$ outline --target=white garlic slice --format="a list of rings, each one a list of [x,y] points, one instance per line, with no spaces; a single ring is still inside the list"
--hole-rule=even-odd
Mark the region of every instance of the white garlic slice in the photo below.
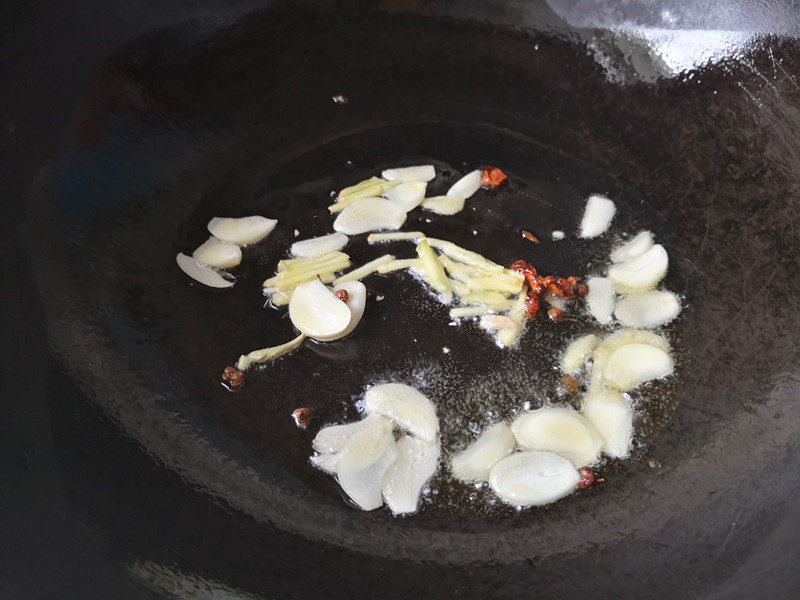
[[[342,249],[348,242],[348,237],[341,233],[334,233],[332,234],[295,242],[291,245],[291,254],[296,257],[311,258],[338,251]]]
[[[339,339],[351,333],[359,323],[365,310],[367,293],[365,285],[359,281],[348,281],[335,286],[333,289],[334,294],[341,290],[345,290],[349,296],[345,304],[350,310],[350,320],[348,326],[341,332],[333,336],[323,339],[328,340]]]
[[[673,372],[674,362],[671,356],[660,348],[649,344],[639,343],[631,343],[623,346],[615,350],[610,356],[603,372],[603,378],[606,384],[621,391],[628,391],[646,382],[667,376]]]
[[[490,485],[500,499],[510,504],[524,507],[549,504],[570,494],[575,490],[580,478],[577,470],[570,461],[552,452],[532,451],[526,451],[513,454],[497,462],[491,470],[489,480]]]
[[[396,205],[401,211],[408,212],[419,206],[424,199],[427,185],[425,182],[417,181],[402,183],[389,189],[384,193],[384,197]]]
[[[397,230],[402,226],[406,219],[406,212],[389,200],[371,197],[358,200],[346,206],[339,214],[334,222],[333,226],[336,231],[348,235],[353,235],[382,229]]]
[[[451,463],[451,471],[458,480],[479,482],[488,480],[490,471],[496,462],[513,452],[515,445],[515,438],[509,426],[505,423],[496,423],[486,428],[476,440],[466,449],[453,457]]]
[[[596,335],[591,334],[587,334],[575,340],[568,345],[561,361],[561,370],[568,374],[574,374],[580,371],[600,341]]]
[[[577,467],[590,466],[596,463],[603,444],[603,439],[593,426],[578,412],[566,407],[546,407],[520,414],[511,424],[512,432],[522,448],[553,452],[568,459]]]
[[[609,358],[614,351],[601,343],[592,354],[592,362],[590,376],[590,380],[588,388],[590,392],[594,390],[604,390],[604,371]]]
[[[440,453],[440,447],[438,442],[428,442],[407,436],[403,436],[396,444],[396,458],[385,474],[382,486],[383,499],[394,514],[416,513],[422,488],[430,479],[437,469]]]
[[[633,424],[633,411],[629,401],[618,392],[607,390],[592,390],[584,397],[581,408],[581,412],[588,421],[592,423],[604,440],[603,451],[612,458],[625,458],[629,456],[632,448]]]
[[[597,237],[605,232],[608,228],[616,212],[616,206],[611,200],[601,195],[593,194],[588,197],[580,228],[580,237],[585,239]]]
[[[343,491],[363,510],[372,510],[382,505],[382,486],[385,473],[396,458],[396,447],[390,421],[384,419],[380,426],[367,428],[357,433],[346,441],[336,464],[337,479]]]
[[[393,168],[382,171],[382,178],[390,181],[409,182],[413,181],[428,182],[434,179],[436,175],[435,170],[433,165],[422,165],[402,168]]]
[[[438,437],[439,427],[434,405],[427,397],[413,387],[398,383],[377,384],[367,390],[364,397],[364,405],[367,413],[375,413],[383,415],[389,418],[402,428],[425,441],[435,441]]]
[[[214,237],[240,246],[255,243],[261,240],[271,233],[277,224],[277,220],[259,216],[250,216],[239,218],[224,218],[214,217],[208,224],[207,228]]]
[[[233,267],[237,266],[242,261],[242,254],[241,249],[237,245],[224,241],[218,239],[212,236],[192,253],[192,258],[201,263],[221,269]]]
[[[327,473],[331,474],[335,474],[339,458],[339,454],[320,454],[311,456],[309,460],[314,466]]]
[[[614,309],[615,297],[613,284],[610,279],[599,277],[589,277],[586,281],[589,290],[585,298],[586,305],[589,312],[600,324],[607,324],[611,322]]]
[[[351,311],[345,303],[335,296],[333,292],[320,281],[316,279],[310,282],[297,286],[292,294],[289,304],[289,315],[292,322],[297,329],[312,338],[320,340],[332,339],[343,332],[349,326],[351,319]]]
[[[600,348],[607,349],[613,351],[625,345],[635,343],[648,344],[659,348],[668,353],[670,352],[670,346],[668,341],[664,336],[648,330],[632,329],[625,328],[614,332],[606,336],[600,344]]]
[[[641,291],[646,291],[653,288],[666,275],[668,264],[668,256],[666,250],[660,245],[654,245],[648,250],[638,256],[611,266],[608,271],[608,278],[612,280],[616,291],[622,293]]]
[[[623,326],[641,328],[652,328],[667,324],[677,317],[680,311],[680,302],[676,295],[667,291],[650,291],[630,294],[619,300],[615,307],[615,315],[617,319]]]
[[[224,278],[218,271],[207,265],[200,263],[192,257],[179,253],[176,257],[176,261],[181,270],[187,275],[196,281],[207,286],[217,288],[226,288],[231,287],[235,284],[229,280]]]
[[[315,451],[324,454],[332,454],[340,452],[349,438],[365,429],[369,428],[382,427],[385,420],[385,418],[377,414],[372,414],[359,421],[345,424],[332,425],[322,428],[317,434],[312,442],[312,446]]]
[[[464,176],[451,186],[446,195],[449,196],[454,196],[466,199],[470,198],[481,186],[481,170],[474,170]]]
[[[616,248],[611,252],[610,257],[611,261],[615,263],[626,261],[642,254],[653,246],[654,242],[653,234],[649,231],[641,231],[629,241]]]
[[[423,199],[422,206],[423,209],[437,214],[449,216],[456,214],[464,209],[466,199],[454,196],[436,196]]]

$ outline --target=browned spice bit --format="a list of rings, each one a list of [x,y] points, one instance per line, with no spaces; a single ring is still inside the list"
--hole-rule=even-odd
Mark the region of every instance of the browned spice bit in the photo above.
[[[297,426],[302,428],[306,428],[309,424],[312,417],[312,412],[310,408],[302,407],[294,410],[292,414],[292,418],[293,417]]]
[[[492,189],[496,188],[506,181],[507,177],[499,168],[490,166],[486,166],[482,167],[481,182],[482,187],[486,189]]]
[[[347,303],[349,296],[348,292],[344,289],[340,289],[335,293],[336,297],[340,299],[343,302]]]
[[[523,238],[532,242],[538,244],[540,243],[539,239],[530,232],[526,230],[522,230],[521,234]]]
[[[228,383],[231,388],[236,388],[242,385],[245,376],[244,372],[240,371],[232,366],[227,366],[222,373],[221,378]]]
[[[573,377],[569,375],[564,375],[561,380],[563,385],[566,392],[571,394],[577,391],[580,386],[579,381]]]
[[[588,285],[582,283],[575,285],[575,290],[576,294],[580,297],[584,297],[588,294],[589,290]]]
[[[595,475],[591,468],[585,467],[580,467],[578,471],[580,478],[578,484],[579,489],[584,489],[590,487],[595,481]]]
[[[554,307],[550,307],[547,312],[548,316],[552,321],[557,322],[561,322],[564,318],[564,314],[563,310]]]

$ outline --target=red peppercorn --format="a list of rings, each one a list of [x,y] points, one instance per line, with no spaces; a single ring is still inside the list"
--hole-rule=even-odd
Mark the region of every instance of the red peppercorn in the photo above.
[[[307,427],[312,417],[312,412],[310,408],[302,407],[294,410],[292,416],[294,419],[297,426],[303,428]]]
[[[564,375],[561,380],[563,385],[566,392],[571,394],[578,390],[580,384],[578,380],[573,377],[569,375]]]
[[[564,318],[564,314],[563,310],[553,307],[551,307],[547,312],[548,316],[551,320],[555,322],[561,322]]]
[[[584,489],[590,487],[595,481],[595,475],[591,468],[585,467],[580,467],[578,471],[580,478],[578,484],[579,489]]]
[[[335,293],[336,297],[340,299],[341,301],[346,303],[349,299],[349,295],[347,291],[343,289],[340,289]]]
[[[222,379],[228,383],[231,388],[236,388],[242,385],[245,376],[244,372],[240,371],[234,367],[228,365],[224,370],[221,376]]]
[[[576,292],[579,297],[584,297],[588,294],[589,290],[588,285],[581,283],[582,284],[578,284],[574,287]]]

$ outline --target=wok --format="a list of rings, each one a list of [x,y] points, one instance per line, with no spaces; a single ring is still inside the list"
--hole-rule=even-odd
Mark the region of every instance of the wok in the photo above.
[[[36,23],[19,15],[9,43],[39,50],[6,67],[12,81],[7,129],[9,187],[21,200],[4,206],[15,229],[6,280],[15,282],[9,313],[5,441],[9,455],[3,585],[7,597],[206,597],[247,598],[366,597],[558,597],[570,592],[592,597],[794,597],[798,588],[798,393],[798,194],[800,190],[800,48],[793,36],[797,13],[781,5],[768,14],[694,15],[673,7],[579,7],[560,3],[277,3],[185,8],[181,2],[148,15],[87,11],[52,39],[44,34],[57,23],[58,8]],[[633,459],[604,467],[605,484],[540,510],[487,509],[487,493],[445,480],[435,483],[418,515],[397,519],[384,510],[362,513],[343,501],[334,482],[306,463],[315,427],[355,416],[352,399],[372,381],[396,378],[420,383],[439,404],[446,441],[492,411],[505,417],[524,399],[542,402],[553,383],[552,355],[565,338],[583,330],[579,324],[537,324],[514,353],[503,353],[482,336],[447,326],[441,308],[405,278],[371,278],[367,285],[386,300],[372,303],[355,336],[337,344],[313,345],[249,377],[244,389],[232,395],[219,385],[219,372],[243,351],[290,339],[291,323],[263,306],[260,285],[298,229],[305,238],[331,230],[324,207],[329,193],[389,166],[433,161],[449,180],[485,162],[503,167],[511,185],[474,201],[475,210],[454,218],[410,217],[407,227],[446,237],[504,263],[525,256],[546,271],[566,273],[605,254],[611,239],[590,248],[572,239],[533,247],[517,234],[522,226],[545,238],[554,228],[574,229],[588,193],[605,192],[620,205],[617,232],[649,227],[671,253],[667,286],[685,297],[685,311],[671,328],[678,356],[678,377],[657,388],[640,424]],[[188,284],[173,257],[202,243],[207,219],[222,214],[276,216],[281,224],[265,243],[246,251],[234,290],[220,294]],[[652,45],[679,28],[733,33],[734,45],[686,64]],[[297,429],[288,414],[299,404],[314,407],[318,421],[308,432]],[[94,18],[118,24],[119,40],[109,41],[90,26]],[[362,244],[349,250],[356,265],[376,255]]]

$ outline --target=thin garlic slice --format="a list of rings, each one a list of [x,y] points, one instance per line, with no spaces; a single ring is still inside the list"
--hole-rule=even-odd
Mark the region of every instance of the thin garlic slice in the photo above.
[[[394,514],[403,514],[416,512],[422,488],[430,479],[437,469],[440,453],[440,447],[438,442],[428,442],[416,439],[405,435],[396,443],[396,458],[385,474],[382,486],[383,499]]]
[[[610,257],[611,261],[615,263],[622,262],[629,260],[644,253],[652,247],[654,243],[653,234],[649,231],[641,231],[629,241],[616,248],[611,252]]]
[[[603,439],[593,426],[578,412],[566,407],[546,407],[521,414],[511,423],[511,430],[522,448],[554,452],[568,459],[577,467],[590,466],[596,463],[603,444]]]
[[[390,421],[384,419],[379,427],[370,427],[358,432],[346,441],[336,464],[337,479],[343,491],[363,510],[372,510],[382,506],[382,486],[386,471],[394,461],[396,456],[396,447]]]
[[[382,229],[397,230],[402,226],[406,219],[406,212],[388,200],[380,198],[365,198],[356,201],[345,207],[337,217],[333,226],[336,231],[348,235],[354,235]]]
[[[341,451],[348,439],[365,429],[370,428],[381,427],[385,421],[385,417],[377,414],[372,414],[359,421],[345,424],[330,425],[321,429],[312,442],[312,446],[315,451],[324,454],[334,454]]]
[[[427,185],[425,182],[417,181],[402,183],[388,190],[384,193],[384,197],[396,205],[401,211],[408,212],[420,205],[424,198]]]
[[[350,321],[347,327],[342,332],[326,339],[330,340],[339,339],[351,333],[359,323],[365,310],[367,293],[365,285],[359,281],[348,281],[335,286],[333,289],[334,294],[342,289],[347,292],[348,298],[345,303],[350,310]]]
[[[217,268],[223,269],[237,266],[242,261],[242,253],[240,248],[235,244],[220,240],[212,236],[192,253],[192,258],[201,263]]]
[[[456,214],[465,208],[465,199],[457,196],[436,196],[427,198],[422,201],[422,209],[436,213],[449,216]]]
[[[310,461],[314,466],[327,473],[331,474],[335,474],[338,461],[340,457],[338,454],[319,454],[310,457]]]
[[[581,408],[581,412],[588,421],[592,423],[604,440],[603,450],[610,458],[625,458],[629,456],[632,448],[633,424],[633,411],[629,402],[619,392],[595,390],[590,392],[584,397]]]
[[[449,196],[454,196],[466,199],[470,198],[481,186],[481,170],[474,170],[464,176],[451,186],[446,195]]]
[[[381,175],[383,179],[401,182],[411,182],[413,181],[428,182],[434,179],[436,175],[435,170],[433,165],[422,165],[402,168],[393,168],[384,170]]]
[[[340,232],[327,235],[295,242],[291,245],[291,254],[296,257],[313,258],[341,250],[348,242],[348,237]]]
[[[634,293],[626,296],[618,301],[615,307],[615,315],[617,319],[623,326],[639,328],[654,328],[668,323],[677,317],[680,311],[680,302],[676,295],[668,291],[649,291],[651,292]]]
[[[670,352],[670,346],[668,340],[663,336],[652,331],[626,328],[614,332],[606,336],[601,343],[599,347],[613,351],[625,345],[635,343],[648,344],[659,348],[668,353]]]
[[[654,245],[648,250],[638,256],[611,266],[608,271],[608,278],[611,279],[617,292],[624,293],[650,290],[666,275],[668,264],[668,256],[666,250],[660,245]]]
[[[451,471],[458,480],[480,482],[488,480],[491,468],[500,460],[513,452],[515,445],[515,439],[510,427],[505,423],[496,423],[486,428],[477,439],[466,449],[453,457],[451,463]]]
[[[214,217],[208,224],[207,228],[212,235],[221,240],[241,246],[258,242],[271,233],[279,221],[261,216],[251,216],[239,218],[224,218]]]
[[[590,314],[601,324],[607,324],[611,322],[614,309],[614,304],[615,300],[613,283],[610,279],[599,277],[590,277],[585,281],[589,289],[585,299],[587,308]]]
[[[525,507],[549,504],[570,494],[575,490],[580,478],[577,470],[569,460],[551,452],[533,451],[517,452],[501,460],[492,467],[489,479],[490,485],[500,499],[510,504]]]
[[[419,438],[431,442],[438,438],[439,426],[434,405],[427,397],[413,387],[398,383],[377,384],[367,390],[364,397],[364,405],[367,413],[375,413],[383,415],[391,419],[400,427]]]
[[[605,232],[608,228],[616,212],[616,206],[611,200],[601,195],[593,194],[588,197],[580,228],[580,237],[585,239],[597,237]]]
[[[228,288],[234,286],[233,282],[225,278],[217,271],[213,268],[181,253],[176,256],[176,261],[181,270],[187,275],[196,281],[204,285],[215,288]]]
[[[289,304],[289,317],[296,328],[310,337],[320,340],[329,340],[344,332],[351,322],[351,311],[345,303],[335,296],[333,292],[317,279],[307,283],[299,285],[294,289]]]
[[[660,348],[649,344],[639,343],[631,343],[623,346],[614,351],[610,356],[603,372],[603,380],[610,386],[622,391],[628,391],[646,382],[664,377],[672,373],[674,369],[674,361],[670,355]]]
[[[587,334],[575,340],[568,345],[561,361],[561,370],[568,374],[574,374],[580,371],[600,341],[596,335],[591,334]]]

